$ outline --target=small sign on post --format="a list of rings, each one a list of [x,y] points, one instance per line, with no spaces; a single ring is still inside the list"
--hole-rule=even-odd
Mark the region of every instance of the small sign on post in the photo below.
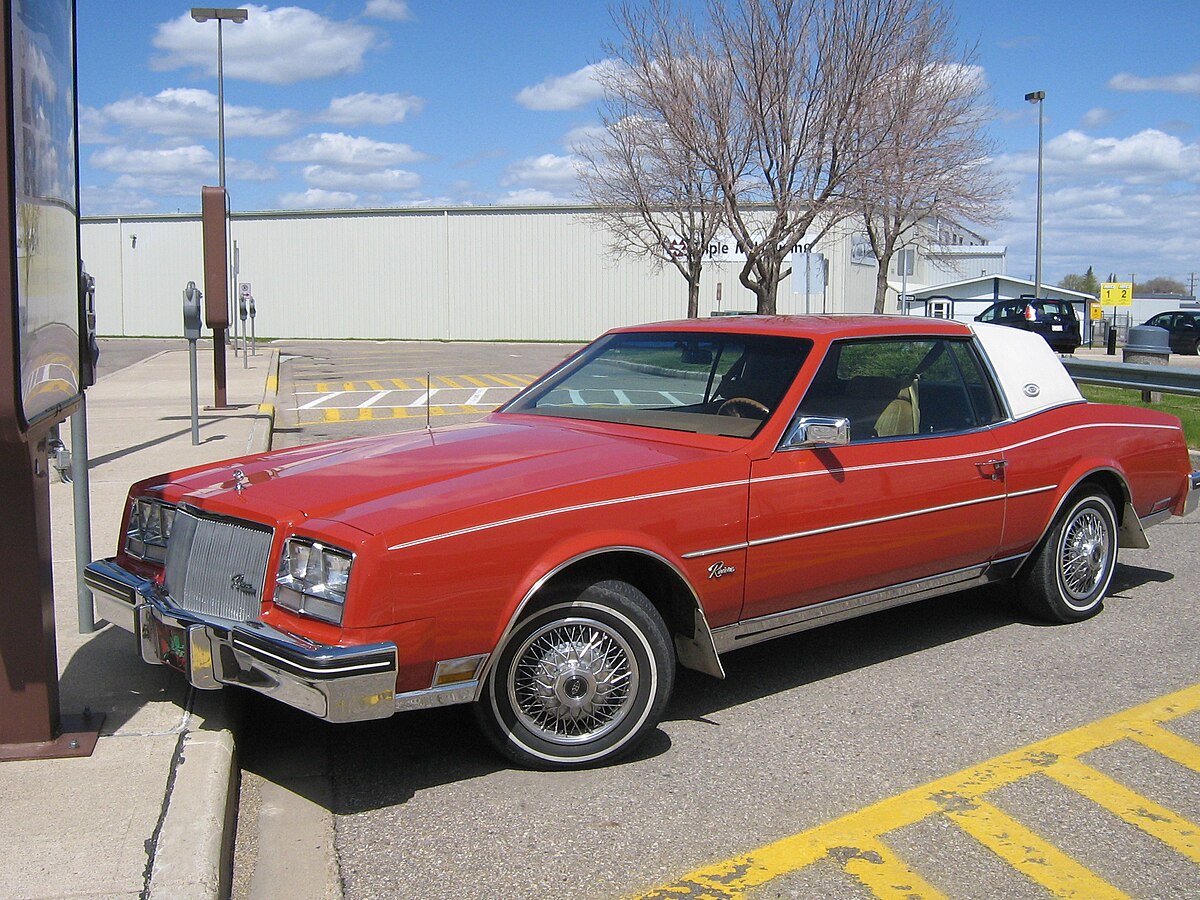
[[[1100,296],[1102,306],[1131,306],[1133,296],[1133,282],[1108,282],[1102,284]]]

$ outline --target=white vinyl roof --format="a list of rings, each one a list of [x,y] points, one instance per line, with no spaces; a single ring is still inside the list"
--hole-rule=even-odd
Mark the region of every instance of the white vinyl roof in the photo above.
[[[1014,328],[975,322],[971,324],[991,363],[1014,417],[1023,418],[1054,407],[1083,400],[1081,393],[1054,352],[1040,335]]]

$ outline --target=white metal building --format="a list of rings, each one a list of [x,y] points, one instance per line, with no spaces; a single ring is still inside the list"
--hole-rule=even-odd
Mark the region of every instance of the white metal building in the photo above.
[[[686,283],[673,267],[609,254],[607,234],[585,207],[453,208],[233,213],[230,237],[237,250],[237,282],[250,284],[257,312],[255,334],[260,337],[468,340],[587,340],[613,326],[685,317],[687,306]],[[81,220],[82,253],[87,269],[95,278],[99,334],[114,336],[182,336],[182,293],[189,280],[204,288],[199,214],[87,217]],[[877,266],[861,234],[844,227],[819,241],[815,249],[828,259],[828,282],[810,294],[792,292],[805,281],[800,275],[785,280],[778,296],[779,313],[871,311]],[[741,264],[736,250],[716,253],[702,276],[700,313],[703,317],[719,310],[754,310],[754,296],[737,281]],[[959,248],[966,274],[975,272],[979,254],[995,257],[996,247]],[[919,280],[936,264],[918,255]],[[945,257],[938,254],[936,267],[945,270]]]

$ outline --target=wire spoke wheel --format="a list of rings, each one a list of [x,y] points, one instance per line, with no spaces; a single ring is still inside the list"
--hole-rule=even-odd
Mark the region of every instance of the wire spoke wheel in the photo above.
[[[1115,568],[1118,550],[1118,524],[1115,507],[1110,495],[1098,490],[1079,490],[1058,515],[1046,538],[1034,553],[1030,564],[1018,578],[1020,601],[1030,613],[1047,621],[1061,623],[1076,622],[1095,614],[1101,607]]]
[[[1110,549],[1110,533],[1099,513],[1089,507],[1077,513],[1064,527],[1059,560],[1063,586],[1069,596],[1078,601],[1088,599],[1107,572]]]
[[[547,769],[572,769],[607,764],[630,752],[655,729],[669,701],[674,679],[675,657],[671,634],[658,611],[641,591],[625,581],[607,579],[563,588],[519,620],[497,654],[474,712],[486,735],[502,753],[521,765]]]
[[[638,687],[639,673],[632,649],[620,635],[596,621],[583,618],[573,618],[552,623],[538,630],[527,639],[515,655],[508,679],[509,697],[524,726],[547,741],[572,743],[594,740],[616,727],[629,712]]]

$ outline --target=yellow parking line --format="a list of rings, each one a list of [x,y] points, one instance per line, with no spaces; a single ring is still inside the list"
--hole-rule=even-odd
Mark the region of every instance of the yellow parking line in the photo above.
[[[1200,710],[1199,684],[995,758],[977,766],[928,783],[806,831],[730,859],[697,869],[675,882],[638,895],[645,900],[687,897],[720,900],[737,897],[774,879],[824,859],[837,858],[837,850],[873,848],[883,858],[879,839],[888,833],[935,816],[947,816],[1022,872],[1034,863],[1018,863],[1019,849],[1003,850],[998,835],[1009,825],[1045,853],[1060,853],[1028,829],[980,801],[988,793],[1031,776],[1049,776],[1195,861],[1200,861],[1200,827],[1079,762],[1077,757],[1125,740],[1137,741],[1152,749],[1167,748],[1165,755],[1197,770],[1200,747],[1162,728],[1163,723]],[[1039,884],[1049,877],[1060,879],[1050,891],[1058,896],[1121,896],[1079,863],[1058,855],[1057,875],[1036,866]],[[909,877],[898,860],[889,864],[901,867],[902,879]],[[856,863],[858,871],[870,871]]]
[[[373,380],[368,380],[366,383],[371,390],[377,391],[383,391],[384,389],[382,385],[379,381]]]
[[[342,421],[341,412],[337,409],[325,409],[323,411],[325,423]]]
[[[1046,774],[1130,824],[1161,841],[1177,852],[1200,864],[1200,827],[1075,759],[1062,758],[1045,770]]]
[[[489,379],[498,384],[505,387],[518,387],[522,386],[519,382],[514,384],[507,376],[503,376],[488,374],[481,377]]]
[[[944,895],[908,866],[888,847],[880,841],[859,839],[853,847],[832,848],[830,855],[839,861],[846,872],[853,876],[877,897],[883,900],[912,900],[917,897],[923,900],[940,900]]]
[[[1095,900],[1129,900],[1126,894],[1109,884],[1034,832],[989,803],[975,800],[947,812],[947,816],[968,834],[1011,866],[1043,887],[1055,897]]]
[[[461,378],[476,387],[485,388],[490,387],[491,385],[473,376],[467,375],[462,375]]]
[[[1178,764],[1200,773],[1200,747],[1161,727],[1148,725],[1130,729],[1130,738]]]
[[[408,382],[406,380],[398,378],[392,378],[391,383],[397,388],[404,390],[412,389]]]
[[[329,393],[329,387],[328,383],[316,383],[315,388],[316,393]]]
[[[461,389],[463,386],[457,382],[452,378],[448,376],[438,376],[438,380],[445,386],[450,388]]]
[[[351,381],[343,382],[343,390],[349,392],[355,391],[355,383]]]

